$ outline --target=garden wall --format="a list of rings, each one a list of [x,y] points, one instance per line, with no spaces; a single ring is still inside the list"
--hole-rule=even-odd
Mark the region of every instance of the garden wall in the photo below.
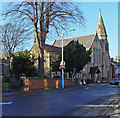
[[[24,83],[25,85],[25,90],[41,89],[52,88],[61,88],[62,84],[62,80],[58,79],[25,79]],[[64,82],[64,86],[66,87],[74,85],[73,84],[72,80],[70,79],[65,79]]]

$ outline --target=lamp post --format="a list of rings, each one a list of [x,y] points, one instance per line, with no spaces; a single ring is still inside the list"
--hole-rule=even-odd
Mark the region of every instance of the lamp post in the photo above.
[[[61,65],[65,65],[65,63],[63,57],[63,34],[67,31],[69,30],[74,31],[76,29],[68,29],[64,31],[63,31],[61,35],[62,41],[62,58]],[[62,69],[62,88],[64,88],[64,68],[60,68]]]

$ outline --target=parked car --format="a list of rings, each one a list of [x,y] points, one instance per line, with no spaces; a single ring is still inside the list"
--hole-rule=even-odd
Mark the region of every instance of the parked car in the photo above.
[[[120,81],[120,78],[114,78],[110,79],[110,80],[109,84],[112,85],[118,85]]]

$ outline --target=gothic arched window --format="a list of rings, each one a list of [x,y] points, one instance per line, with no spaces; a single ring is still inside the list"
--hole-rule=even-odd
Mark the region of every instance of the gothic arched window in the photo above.
[[[106,41],[105,46],[105,51],[108,51],[108,43]]]

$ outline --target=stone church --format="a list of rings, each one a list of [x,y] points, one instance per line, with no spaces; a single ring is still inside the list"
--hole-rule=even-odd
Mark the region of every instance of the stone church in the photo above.
[[[52,69],[51,71],[51,67],[50,69],[52,63],[55,62],[57,56],[59,56],[60,51],[61,53],[61,49],[62,48],[51,45],[45,44],[44,55],[44,72],[45,76],[50,77],[51,77]],[[32,54],[36,57],[38,57],[38,52],[37,54],[38,50],[38,45],[36,39],[37,41],[36,36],[34,36],[34,44],[30,51],[31,53]],[[35,64],[35,67],[38,68],[38,59]]]
[[[91,50],[91,62],[88,63],[83,69],[80,73],[81,73],[81,77],[85,79],[93,79],[94,82],[101,82],[99,81],[104,80],[108,81],[111,76],[111,71],[110,60],[109,49],[109,45],[107,37],[107,35],[105,27],[102,16],[101,15],[101,11],[99,11],[99,17],[97,26],[96,31],[96,32],[97,33],[88,35],[75,37],[64,39],[63,40],[63,45],[66,46],[69,42],[73,40],[77,41],[78,39],[79,43],[83,44],[84,47],[86,47],[86,50]],[[54,46],[61,47],[62,39],[58,39],[60,40],[55,40],[53,44]]]
[[[86,50],[91,50],[91,62],[88,63],[83,69],[80,73],[81,73],[81,78],[87,79],[91,79],[95,81],[107,80],[110,78],[111,78],[111,70],[110,61],[109,48],[109,44],[107,39],[107,35],[103,20],[101,15],[101,11],[100,10],[99,15],[98,23],[97,25],[96,32],[97,33],[88,35],[75,37],[64,39],[63,38],[63,43],[65,47],[69,42],[73,40],[77,40],[86,47]],[[61,51],[61,45],[62,41],[61,39],[59,40],[55,40],[53,44],[54,45],[50,45],[46,44],[45,46],[44,55],[44,65],[45,75],[47,76],[51,76],[51,66],[52,62],[54,62],[56,58],[59,54]],[[38,48],[36,39],[34,36],[34,44],[30,51],[31,53],[35,55],[35,57],[38,57],[37,48]],[[1,59],[6,58],[4,54],[1,57]],[[38,62],[36,62],[36,68],[38,64]],[[54,76],[53,74],[52,78]],[[60,76],[60,73],[59,74]]]

